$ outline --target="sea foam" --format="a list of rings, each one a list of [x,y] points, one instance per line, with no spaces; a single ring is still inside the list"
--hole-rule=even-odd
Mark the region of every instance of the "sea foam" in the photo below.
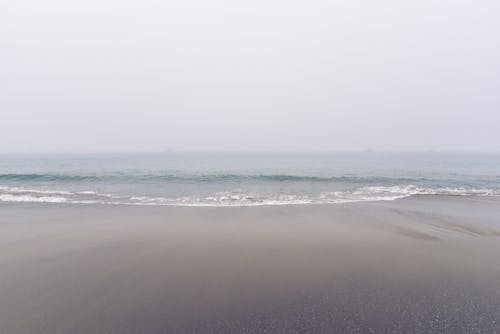
[[[492,189],[469,188],[463,187],[443,187],[429,188],[412,185],[397,185],[393,186],[366,186],[348,190],[307,194],[267,193],[261,193],[237,190],[216,192],[207,196],[179,196],[175,197],[149,196],[144,195],[140,196],[113,195],[90,190],[73,192],[61,190],[50,190],[0,186],[0,202],[27,202],[50,203],[136,205],[177,206],[223,207],[230,206],[260,206],[283,205],[332,204],[355,202],[382,201],[390,201],[405,198],[416,195],[453,196],[500,196],[500,191]]]

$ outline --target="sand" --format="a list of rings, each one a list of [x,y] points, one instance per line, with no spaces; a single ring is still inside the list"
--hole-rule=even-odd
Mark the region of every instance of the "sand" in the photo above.
[[[234,208],[127,207],[123,206],[12,204],[0,204],[0,333],[339,333],[500,333],[500,202],[496,199],[427,196],[395,201],[319,206],[289,206]]]

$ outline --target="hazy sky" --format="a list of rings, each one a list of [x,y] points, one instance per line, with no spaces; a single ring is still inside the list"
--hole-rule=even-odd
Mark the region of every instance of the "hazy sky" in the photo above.
[[[265,149],[300,150],[358,150],[368,148],[379,150],[409,150],[500,151],[500,0],[420,0],[416,1],[388,0],[303,1],[277,0],[87,0],[83,1],[53,0],[0,0],[0,152],[107,151],[149,151],[169,148],[199,150],[261,150]]]

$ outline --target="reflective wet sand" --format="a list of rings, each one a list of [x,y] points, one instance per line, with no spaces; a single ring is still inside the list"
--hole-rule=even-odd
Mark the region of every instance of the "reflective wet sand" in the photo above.
[[[1,204],[0,210],[0,333],[314,333],[337,332],[387,333],[499,333],[500,328],[500,202],[493,199],[427,196],[395,201],[323,206],[228,208],[188,208]]]

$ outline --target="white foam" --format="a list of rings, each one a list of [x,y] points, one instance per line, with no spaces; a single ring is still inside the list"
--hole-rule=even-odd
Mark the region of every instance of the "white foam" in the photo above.
[[[49,197],[45,196],[37,197],[26,195],[17,195],[7,194],[4,194],[0,195],[0,201],[5,202],[27,202],[50,203],[64,203],[68,201],[66,198],[62,197]]]
[[[352,190],[325,192],[317,194],[283,194],[277,193],[263,194],[241,191],[220,192],[202,197],[190,196],[176,197],[120,196],[89,191],[72,192],[57,190],[42,190],[0,186],[0,202],[23,202],[56,203],[91,204],[175,206],[206,207],[269,206],[282,205],[333,204],[355,202],[380,201],[390,201],[417,195],[443,195],[466,196],[500,196],[500,190],[486,189],[469,189],[462,187],[453,188],[449,187],[437,188],[428,188],[411,185],[397,185],[393,186],[367,186]]]
[[[13,193],[29,193],[36,194],[57,195],[71,195],[72,193],[67,191],[57,190],[42,190],[32,189],[17,187],[10,187],[0,186],[0,191],[4,192]]]

